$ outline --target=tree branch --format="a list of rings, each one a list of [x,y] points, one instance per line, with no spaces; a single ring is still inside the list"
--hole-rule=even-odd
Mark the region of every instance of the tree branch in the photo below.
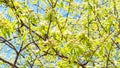
[[[3,59],[0,57],[0,60],[3,62],[8,64],[13,67],[18,68],[17,66],[13,64],[8,61]]]

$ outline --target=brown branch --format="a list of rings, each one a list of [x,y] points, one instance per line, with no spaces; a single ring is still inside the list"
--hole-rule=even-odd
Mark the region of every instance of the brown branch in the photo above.
[[[40,50],[42,50],[40,48],[34,39],[32,34],[30,32],[31,38],[32,40],[34,45]]]
[[[3,43],[7,45],[17,53],[17,51],[13,44],[11,43],[7,40],[1,36],[0,37],[0,41],[3,41],[0,43]]]
[[[13,67],[18,68],[20,68],[15,65],[6,60],[5,60],[0,57],[0,60],[3,62],[8,64]]]
[[[49,38],[48,34],[49,35],[50,28],[52,21],[52,14],[50,14],[50,20],[47,31],[47,34],[45,34],[45,41]]]
[[[33,43],[34,45],[34,42],[39,41],[37,40],[35,41],[30,42],[24,46],[21,50],[22,51],[26,49],[29,45]]]
[[[48,0],[47,1],[52,8],[52,6],[53,4]]]
[[[109,59],[109,60],[111,63],[111,65],[112,63],[114,67],[117,68],[117,67],[114,62]]]
[[[59,0],[56,0],[56,1],[53,6],[54,9],[56,5],[58,1]]]
[[[108,68],[108,64],[111,52],[113,46],[113,42],[110,47],[110,49],[106,57],[107,57],[106,64],[106,68]]]
[[[14,67],[16,65],[18,58],[22,49],[23,43],[24,43],[23,40],[20,48],[20,50],[16,53],[16,57],[14,63]]]
[[[69,5],[69,6],[66,18],[64,27],[65,27],[68,20],[69,13],[70,13],[71,4],[71,0],[70,0]]]
[[[52,48],[58,57],[64,58],[65,59],[69,59],[67,56],[61,55],[58,51],[53,48]],[[82,63],[78,60],[73,62],[76,63],[83,68],[85,68],[85,65],[87,65],[88,61],[86,63]]]
[[[38,55],[34,54],[36,53],[32,51],[36,58],[36,60],[39,59],[37,60],[41,63],[42,67],[43,65],[39,58],[38,59]]]

